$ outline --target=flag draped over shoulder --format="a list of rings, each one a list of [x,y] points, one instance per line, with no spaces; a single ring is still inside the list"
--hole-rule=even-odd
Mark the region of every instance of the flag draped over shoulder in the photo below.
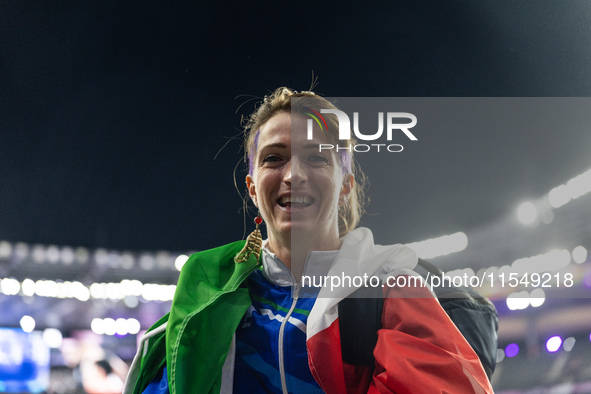
[[[356,290],[344,287],[331,290],[325,287],[321,291],[309,316],[307,326],[307,343],[309,365],[314,377],[325,392],[330,394],[345,393],[492,393],[492,389],[476,355],[427,288],[401,289],[386,288],[382,324],[375,350],[376,367],[373,373],[369,367],[352,366],[342,362],[338,316],[338,302]],[[244,279],[260,266],[254,257],[241,264],[234,263],[233,258],[244,245],[243,241],[192,255],[182,270],[170,313],[153,326],[145,335],[131,369],[124,394],[140,394],[166,362],[170,394],[189,394],[218,393],[232,393],[223,383],[223,369],[229,354],[237,326],[252,303]],[[380,277],[401,275],[416,276],[412,270],[418,261],[415,252],[402,245],[381,246],[373,244],[373,236],[368,229],[358,228],[347,235],[328,275],[375,275]]]
[[[167,367],[170,394],[191,394],[220,393],[222,378],[222,369],[230,348],[237,326],[251,304],[248,289],[242,285],[245,278],[260,265],[253,254],[246,262],[239,264],[234,263],[233,258],[244,246],[244,240],[231,244],[192,255],[182,269],[170,313],[153,326],[146,334],[147,338],[143,340],[129,375],[125,393],[140,394],[150,381],[164,364],[163,360],[159,364],[156,359],[164,353]],[[158,335],[149,335],[158,330]]]
[[[374,353],[376,364],[372,379],[368,376],[371,368],[351,365],[342,362],[338,313],[338,303],[357,289],[343,286],[332,289],[326,287],[322,289],[308,320],[307,342],[310,366],[313,374],[326,393],[370,393],[374,394],[405,393],[493,393],[492,388],[477,356],[428,288],[419,286],[384,287],[384,305],[382,315],[382,328],[378,332],[378,339]],[[418,260],[415,251],[403,245],[375,246],[371,230],[359,228],[347,235],[335,262],[327,276],[378,276],[383,284],[388,277],[405,276],[419,276],[413,270]],[[408,280],[408,284],[417,282]]]

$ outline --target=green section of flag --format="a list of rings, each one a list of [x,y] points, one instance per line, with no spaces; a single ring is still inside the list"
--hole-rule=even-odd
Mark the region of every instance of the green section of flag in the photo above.
[[[192,255],[182,269],[169,315],[165,335],[160,334],[149,344],[147,353],[143,356],[138,380],[133,394],[139,394],[144,390],[158,371],[162,368],[164,355],[167,367],[170,394],[220,394],[222,369],[230,347],[232,339],[240,321],[252,303],[244,279],[259,266],[259,262],[253,254],[245,263],[236,264],[233,259],[244,245],[244,240],[224,246]],[[164,318],[158,321],[158,326],[164,322]]]
[[[251,304],[249,292],[245,285],[241,286],[248,275],[257,268],[258,262],[253,254],[246,262],[239,264],[234,263],[233,258],[242,248],[245,242],[241,241],[229,245],[193,255],[184,266],[180,276],[167,327],[167,360],[169,384],[172,394],[186,394],[219,393],[221,385],[221,372],[234,334],[240,321]]]

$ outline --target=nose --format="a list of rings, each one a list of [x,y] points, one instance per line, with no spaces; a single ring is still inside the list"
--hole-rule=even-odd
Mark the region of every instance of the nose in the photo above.
[[[288,164],[284,175],[283,182],[292,186],[293,187],[307,182],[307,175],[303,166],[301,162],[297,156],[292,156]]]

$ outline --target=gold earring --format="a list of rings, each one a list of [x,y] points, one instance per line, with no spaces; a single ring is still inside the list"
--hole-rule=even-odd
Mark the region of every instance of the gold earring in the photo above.
[[[259,227],[263,220],[261,216],[257,215],[254,220],[256,224],[256,228],[247,238],[246,243],[242,249],[234,258],[235,263],[242,263],[246,262],[253,253],[257,261],[259,259],[262,247],[262,236]]]
[[[341,214],[347,214],[350,212],[351,208],[348,200],[346,200],[344,204],[339,206],[338,209],[339,210]]]

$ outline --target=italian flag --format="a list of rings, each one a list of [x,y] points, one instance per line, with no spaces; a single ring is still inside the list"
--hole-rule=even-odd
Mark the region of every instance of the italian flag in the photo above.
[[[307,345],[310,370],[325,393],[493,393],[492,389],[476,355],[427,287],[384,288],[384,307],[377,345],[374,351],[377,368],[350,365],[342,362],[337,304],[357,289],[343,286],[333,289],[323,287],[307,321]],[[170,394],[232,393],[233,350],[232,346],[235,330],[252,302],[243,280],[261,265],[253,255],[244,263],[236,264],[232,258],[243,248],[244,240],[221,247],[192,255],[183,268],[181,273],[170,313],[158,321],[145,335],[132,365],[124,393],[140,394],[163,366],[167,367]],[[371,232],[364,228],[358,228],[347,235],[328,275],[343,276],[375,275],[382,279],[402,275],[409,277],[418,275],[412,270],[418,261],[415,252],[402,245],[383,246],[374,244]]]

